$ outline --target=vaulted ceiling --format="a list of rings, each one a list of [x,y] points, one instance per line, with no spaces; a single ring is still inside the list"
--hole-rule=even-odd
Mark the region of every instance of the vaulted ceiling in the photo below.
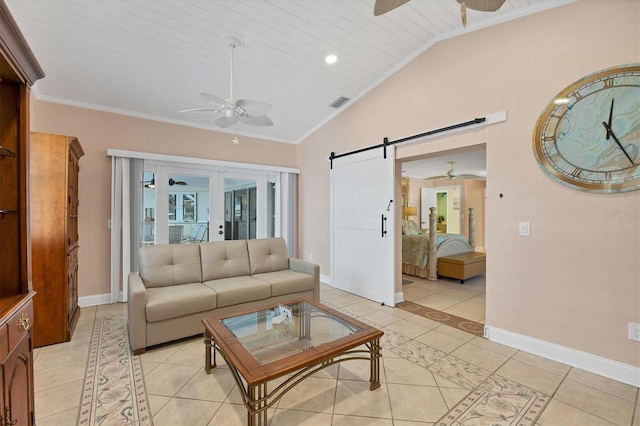
[[[338,110],[330,106],[339,96],[355,101],[404,65],[438,41],[566,3],[568,0],[508,0],[497,12],[487,13],[467,9],[468,25],[464,29],[460,19],[460,6],[456,0],[414,0],[381,16],[373,17],[374,0],[191,0],[108,0],[5,0],[46,74],[33,88],[38,99],[117,113],[290,143],[298,142],[349,106],[349,101]],[[205,91],[227,99],[230,89],[230,48],[221,41],[226,33],[240,36],[244,45],[234,50],[234,98],[264,101],[273,105],[268,114],[275,124],[269,127],[257,127],[238,124],[226,129],[215,127],[213,113],[179,113],[184,109],[211,106],[200,98],[199,91]],[[323,59],[330,53],[338,56],[337,62],[329,66]]]

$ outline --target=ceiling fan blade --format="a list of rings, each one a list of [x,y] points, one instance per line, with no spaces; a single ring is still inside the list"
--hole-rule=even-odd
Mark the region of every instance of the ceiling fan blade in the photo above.
[[[212,108],[196,108],[192,109],[189,109],[177,111],[180,113],[184,113],[201,112],[215,112],[213,113],[221,112],[221,110],[220,109]]]
[[[376,0],[374,8],[374,16],[378,16],[388,12],[408,2],[410,0]]]
[[[206,101],[211,103],[220,109],[233,109],[235,106],[228,101],[219,97],[203,91],[201,91],[200,94],[201,98]]]
[[[438,176],[435,176],[423,178],[426,180],[436,180],[447,179],[450,177],[447,175],[442,175]]]
[[[249,115],[245,116],[239,116],[240,121],[248,125],[259,126],[272,126],[273,124],[272,120],[266,115],[262,115],[254,116]]]
[[[238,122],[238,117],[234,115],[235,116],[227,117],[226,115],[224,116],[219,117],[214,121],[217,126],[224,128],[226,128]]]
[[[465,3],[467,8],[480,11],[487,12],[494,12],[498,10],[504,4],[505,0],[457,0],[459,4]]]
[[[468,174],[460,174],[462,175],[458,175],[457,178],[467,179],[474,180],[486,180],[486,177],[484,176]]]
[[[264,102],[251,100],[241,99],[236,102],[236,106],[241,108],[250,116],[259,116],[264,114],[271,109],[271,104]]]

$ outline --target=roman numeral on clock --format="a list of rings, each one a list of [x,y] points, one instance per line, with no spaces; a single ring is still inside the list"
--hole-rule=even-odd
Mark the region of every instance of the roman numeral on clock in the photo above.
[[[561,158],[561,157],[560,153],[556,151],[549,155],[550,160],[555,163],[557,163]]]

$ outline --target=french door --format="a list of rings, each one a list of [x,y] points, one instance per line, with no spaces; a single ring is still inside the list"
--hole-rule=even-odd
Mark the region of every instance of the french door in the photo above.
[[[386,146],[386,159],[382,149],[374,149],[337,158],[332,160],[330,197],[331,201],[331,272],[332,286],[390,306],[395,306],[395,213],[394,197],[395,167],[395,150],[393,146]]]
[[[240,173],[232,174],[208,170],[187,169],[169,165],[146,163],[144,176],[143,203],[144,221],[141,241],[145,244],[169,243],[174,244],[224,240],[252,239],[275,236],[277,230],[276,221],[277,208],[276,201],[276,190],[277,176],[244,174]]]

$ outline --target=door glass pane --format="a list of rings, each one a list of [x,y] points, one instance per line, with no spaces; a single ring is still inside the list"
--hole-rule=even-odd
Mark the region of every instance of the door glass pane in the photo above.
[[[255,180],[251,180],[230,178],[225,178],[225,240],[232,240],[255,239],[257,236],[257,185]]]
[[[208,176],[198,176],[169,174],[168,183],[168,224],[169,228],[168,237],[170,244],[193,243],[209,240],[209,207],[210,193]]]
[[[156,215],[155,208],[155,173],[151,172],[144,172],[143,204],[143,210],[144,214],[143,223],[143,227],[142,244],[145,245],[154,244],[155,234],[155,219]]]

